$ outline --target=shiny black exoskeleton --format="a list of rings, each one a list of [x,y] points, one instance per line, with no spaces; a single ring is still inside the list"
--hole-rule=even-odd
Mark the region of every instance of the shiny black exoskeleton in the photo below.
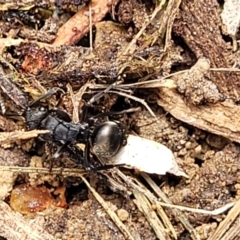
[[[99,122],[98,116],[89,118],[81,123],[73,123],[69,115],[65,112],[57,108],[51,110],[47,109],[49,108],[34,106],[39,104],[40,100],[45,97],[41,97],[40,99],[31,104],[25,112],[25,117],[28,130],[38,129],[42,129],[49,130],[50,133],[42,135],[41,139],[45,141],[49,141],[58,142],[65,146],[72,144],[81,143],[85,144],[84,159],[84,164],[86,169],[91,168],[89,163],[90,155],[90,149],[96,156],[101,157],[109,158],[117,154],[121,147],[126,144],[126,138],[125,129],[122,124],[116,121],[111,121]]]

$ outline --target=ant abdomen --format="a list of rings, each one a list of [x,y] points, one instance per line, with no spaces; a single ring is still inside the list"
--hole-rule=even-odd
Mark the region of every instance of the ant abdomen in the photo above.
[[[109,158],[117,154],[119,150],[122,146],[125,140],[125,131],[124,127],[120,123],[112,121],[108,121],[101,124],[94,129],[91,141],[92,149],[93,153],[98,156],[101,157]]]

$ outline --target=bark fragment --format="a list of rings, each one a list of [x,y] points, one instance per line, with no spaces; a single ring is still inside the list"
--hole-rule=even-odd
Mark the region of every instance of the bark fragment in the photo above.
[[[219,14],[220,7],[217,0],[210,1],[198,0],[191,1],[187,0],[183,0],[181,6],[181,10],[179,19],[175,21],[173,29],[174,34],[183,38],[185,42],[197,58],[204,57],[208,58],[210,61],[210,67],[227,68],[231,67],[233,63],[231,50],[227,43],[224,41],[220,31],[221,21]],[[240,101],[240,77],[239,73],[233,72],[212,72],[211,77],[212,81],[219,89],[222,94],[237,101]]]

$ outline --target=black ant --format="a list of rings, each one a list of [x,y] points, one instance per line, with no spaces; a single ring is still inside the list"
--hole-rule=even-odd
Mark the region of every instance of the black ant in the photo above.
[[[98,122],[99,118],[116,114],[121,114],[129,111],[129,110],[113,113],[114,112],[102,113],[93,117],[87,117],[87,111],[83,112],[82,122],[78,123],[73,123],[69,115],[64,111],[57,108],[50,109],[40,106],[41,100],[46,99],[56,93],[56,89],[52,89],[35,101],[31,103],[25,112],[25,118],[28,130],[41,129],[49,130],[51,132],[40,137],[45,141],[57,142],[61,144],[61,149],[66,146],[78,143],[82,143],[85,144],[84,156],[78,156],[84,159],[84,165],[85,170],[98,169],[91,166],[89,162],[90,158],[90,150],[98,157],[110,158],[117,154],[122,146],[126,145],[127,141],[126,130],[122,123],[115,121]],[[101,97],[107,90],[106,88],[105,91],[99,93],[87,102],[86,108]],[[113,165],[108,165],[101,168],[104,169],[113,167]]]

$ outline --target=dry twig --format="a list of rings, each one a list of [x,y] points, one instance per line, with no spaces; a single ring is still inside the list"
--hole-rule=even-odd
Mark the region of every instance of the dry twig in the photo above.
[[[0,133],[0,143],[8,143],[15,142],[19,140],[24,140],[37,137],[41,134],[45,134],[50,132],[47,130],[33,130],[31,131],[20,131],[8,132],[4,132]]]

